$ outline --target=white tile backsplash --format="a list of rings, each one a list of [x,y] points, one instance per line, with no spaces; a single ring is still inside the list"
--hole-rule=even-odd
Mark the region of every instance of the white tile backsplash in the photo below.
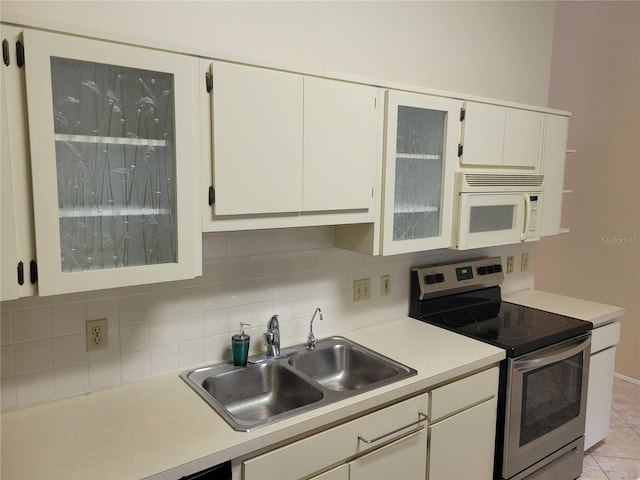
[[[76,334],[54,337],[53,340],[53,367],[62,367],[64,366],[88,362],[88,354],[86,351],[86,334],[84,332]]]
[[[170,372],[179,369],[179,348],[178,344],[173,344],[151,349],[151,375],[157,375]]]
[[[41,371],[49,370],[53,368],[53,343],[51,338],[13,344],[14,366],[16,375],[28,374]]]
[[[40,307],[16,310],[12,314],[12,338],[14,342],[21,342],[51,337],[52,332],[51,325],[51,314],[50,307]]]
[[[39,372],[22,375],[17,375],[15,379],[16,397],[17,405],[22,406],[46,401],[54,399],[54,388],[53,369]]]
[[[86,313],[86,302],[69,303],[51,306],[51,330],[53,336],[80,333],[85,331]]]
[[[332,227],[305,228],[207,234],[203,238],[203,276],[194,280],[114,289],[53,297],[35,297],[2,303],[1,317],[2,369],[2,409],[5,410],[96,390],[155,375],[175,372],[207,362],[212,363],[231,360],[230,337],[237,332],[241,321],[252,324],[245,330],[251,337],[251,352],[264,352],[263,334],[271,314],[279,314],[282,346],[306,341],[310,319],[316,307],[322,307],[324,319],[314,321],[314,332],[320,337],[385,322],[408,314],[410,266],[488,255],[519,255],[523,248],[532,253],[531,247],[513,246],[473,252],[456,252],[445,250],[417,254],[375,257],[332,248]],[[108,349],[87,353],[85,345],[85,320],[108,318]],[[352,280],[370,277],[372,299],[355,303],[352,299]],[[508,275],[503,290],[508,291],[533,286],[533,271]],[[380,297],[380,275],[391,274],[391,295]]]
[[[151,376],[151,354],[149,348],[141,351],[125,354],[123,354],[121,360],[122,378],[122,382],[125,383],[137,380]]]
[[[84,364],[73,365],[54,369],[54,396],[58,398],[84,393],[89,389],[89,367],[87,363],[82,363]]]
[[[113,386],[118,385],[122,383],[121,368],[121,356],[113,356],[115,357],[104,358],[89,362],[89,390],[91,391]]]

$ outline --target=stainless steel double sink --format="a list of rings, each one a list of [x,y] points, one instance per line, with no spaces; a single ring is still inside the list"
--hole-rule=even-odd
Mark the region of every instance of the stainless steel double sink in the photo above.
[[[281,350],[281,355],[275,359],[259,355],[250,357],[247,367],[237,367],[227,362],[183,372],[179,376],[202,398],[235,430],[246,431],[268,424],[398,381],[416,374],[415,370],[347,339],[343,337],[331,337],[318,341],[315,350],[308,350],[304,344]]]

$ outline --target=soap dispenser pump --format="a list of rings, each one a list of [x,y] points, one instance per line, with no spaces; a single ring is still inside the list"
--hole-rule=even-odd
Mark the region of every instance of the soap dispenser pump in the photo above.
[[[250,340],[250,336],[244,332],[244,326],[251,326],[248,323],[240,322],[240,329],[239,333],[232,336],[232,344],[233,362],[235,366],[246,366],[248,356]]]

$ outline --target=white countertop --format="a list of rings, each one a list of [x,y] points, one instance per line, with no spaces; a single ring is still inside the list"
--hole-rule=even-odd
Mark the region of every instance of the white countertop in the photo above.
[[[2,479],[103,479],[176,478],[290,439],[400,398],[497,363],[506,356],[503,350],[410,318],[403,318],[380,325],[347,332],[345,337],[416,369],[418,375],[249,432],[236,432],[180,379],[177,372],[134,382],[113,388],[8,412],[2,415]]]
[[[612,322],[625,314],[624,308],[593,302],[536,290],[524,290],[503,295],[503,300],[513,303],[529,307],[592,322],[595,328]]]

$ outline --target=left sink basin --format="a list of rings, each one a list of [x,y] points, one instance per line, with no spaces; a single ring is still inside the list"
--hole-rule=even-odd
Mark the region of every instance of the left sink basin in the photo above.
[[[216,365],[180,374],[183,379],[236,430],[247,431],[258,426],[266,424],[309,409],[325,395],[321,390],[282,365],[275,363],[264,363],[242,367],[236,367],[226,364]]]

